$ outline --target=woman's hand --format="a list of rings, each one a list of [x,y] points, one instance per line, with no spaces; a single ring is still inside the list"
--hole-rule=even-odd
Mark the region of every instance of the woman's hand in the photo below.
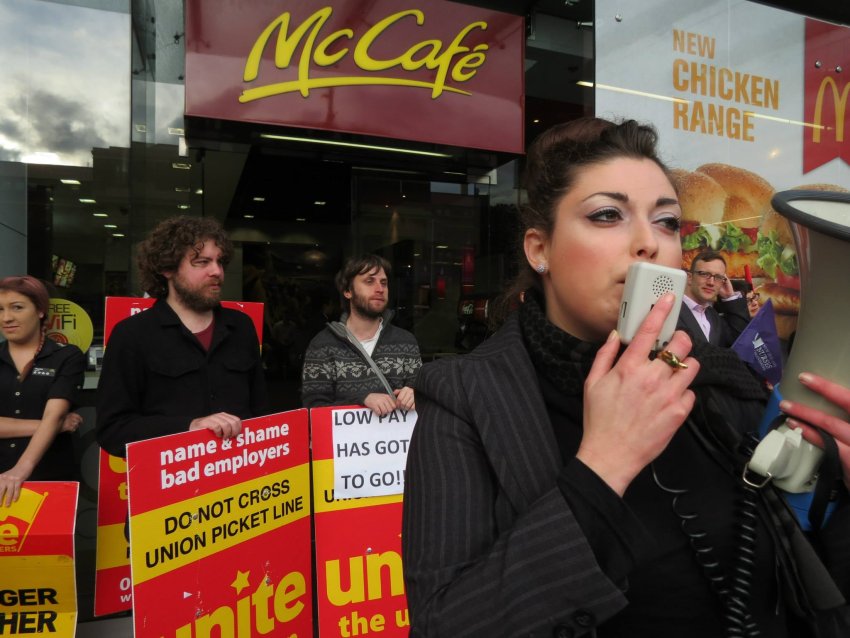
[[[805,439],[814,444],[823,447],[823,440],[817,430],[810,426],[815,426],[832,435],[836,442],[842,467],[844,483],[850,490],[850,423],[838,417],[827,414],[819,410],[800,403],[783,400],[780,404],[780,409],[788,416],[787,425],[795,429],[800,428]],[[809,389],[825,398],[840,408],[846,413],[850,413],[850,389],[811,373],[804,373],[799,376],[800,382]]]
[[[69,412],[64,418],[61,425],[60,432],[75,432],[83,422],[82,416],[74,412]]]
[[[649,356],[675,299],[669,292],[659,299],[620,358],[616,360],[620,345],[617,333],[613,332],[597,354],[584,388],[584,430],[577,457],[601,477],[613,490],[622,495],[635,476],[664,450],[693,407],[695,396],[688,388],[698,372],[699,364],[694,358],[685,358],[693,346],[687,334],[678,330],[666,348],[687,365],[687,369],[674,367],[660,359],[650,360]]]
[[[0,507],[9,507],[19,498],[22,484],[29,477],[32,472],[33,467],[28,467],[27,464],[19,461],[18,464],[0,475]]]

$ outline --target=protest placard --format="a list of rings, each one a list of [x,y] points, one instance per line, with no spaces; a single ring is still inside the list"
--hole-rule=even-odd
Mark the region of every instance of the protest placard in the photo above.
[[[349,498],[379,496],[404,493],[404,473],[409,442],[416,419],[416,412],[398,409],[380,417],[368,408],[347,408],[332,410],[332,423],[334,474],[334,490],[337,498]]]
[[[334,418],[343,423],[365,420],[359,408],[329,408],[311,409],[313,487],[318,619],[319,635],[323,638],[334,636],[345,638],[379,633],[384,638],[408,635],[409,626],[401,559],[401,526],[402,504],[401,489],[393,488],[394,494],[386,496],[347,498],[335,494],[335,461]],[[374,474],[379,484],[387,471],[378,460],[374,469],[365,465],[358,473],[364,477],[364,486]],[[398,431],[394,437],[382,436],[375,440],[409,440],[409,432]],[[401,430],[405,427],[400,413],[394,422]],[[371,457],[374,447],[369,445]],[[379,453],[374,458],[387,456]]]
[[[8,507],[0,506],[0,608],[0,636],[47,635],[59,638],[73,638],[76,632],[77,610],[74,558],[74,533],[79,484],[75,482],[24,482],[19,500]]]
[[[298,410],[243,421],[242,433],[231,439],[219,439],[206,429],[128,444],[130,536],[135,636],[163,638],[199,635],[244,636],[268,634],[291,636],[310,636],[312,597],[307,410]]]

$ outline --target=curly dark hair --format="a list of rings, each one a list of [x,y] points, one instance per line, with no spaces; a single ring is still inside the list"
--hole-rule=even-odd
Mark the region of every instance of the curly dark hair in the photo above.
[[[200,254],[205,241],[212,240],[222,252],[221,262],[225,267],[231,260],[233,252],[232,244],[220,223],[213,218],[178,216],[161,221],[138,247],[137,262],[140,273],[140,280],[143,291],[156,298],[165,298],[168,293],[168,283],[163,273],[176,271],[188,249],[194,249],[196,255]]]
[[[523,184],[527,192],[527,203],[521,207],[519,215],[519,248],[517,252],[517,276],[494,306],[493,327],[498,326],[526,289],[536,288],[542,292],[540,277],[527,261],[522,245],[527,229],[536,228],[550,236],[554,228],[558,204],[573,186],[581,170],[587,167],[622,158],[648,159],[654,162],[670,177],[670,171],[660,159],[657,149],[658,134],[653,127],[630,120],[616,122],[594,117],[586,117],[555,125],[539,135],[528,149]]]

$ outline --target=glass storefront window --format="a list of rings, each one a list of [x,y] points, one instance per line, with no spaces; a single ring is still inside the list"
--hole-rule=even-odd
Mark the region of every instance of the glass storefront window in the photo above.
[[[0,209],[0,242],[3,246],[2,274],[27,272],[54,284],[53,295],[75,300],[96,319],[102,312],[104,262],[120,243],[128,222],[127,171],[130,44],[130,4],[128,0],[57,2],[22,0],[2,0],[0,8],[0,105],[0,158],[5,176],[18,176],[3,183],[4,200],[10,203]]]

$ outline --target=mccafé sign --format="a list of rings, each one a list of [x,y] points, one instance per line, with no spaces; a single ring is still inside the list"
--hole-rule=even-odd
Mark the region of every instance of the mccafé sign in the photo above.
[[[813,125],[804,129],[804,161],[803,172],[806,173],[839,157],[850,166],[850,127],[848,105],[850,95],[850,29],[807,18],[805,37],[805,121]]]
[[[391,0],[339,0],[320,3],[289,0],[232,3],[227,0],[186,0],[186,115],[355,133],[517,153],[523,152],[523,60],[524,26],[521,17],[442,0],[415,0],[409,4]]]

